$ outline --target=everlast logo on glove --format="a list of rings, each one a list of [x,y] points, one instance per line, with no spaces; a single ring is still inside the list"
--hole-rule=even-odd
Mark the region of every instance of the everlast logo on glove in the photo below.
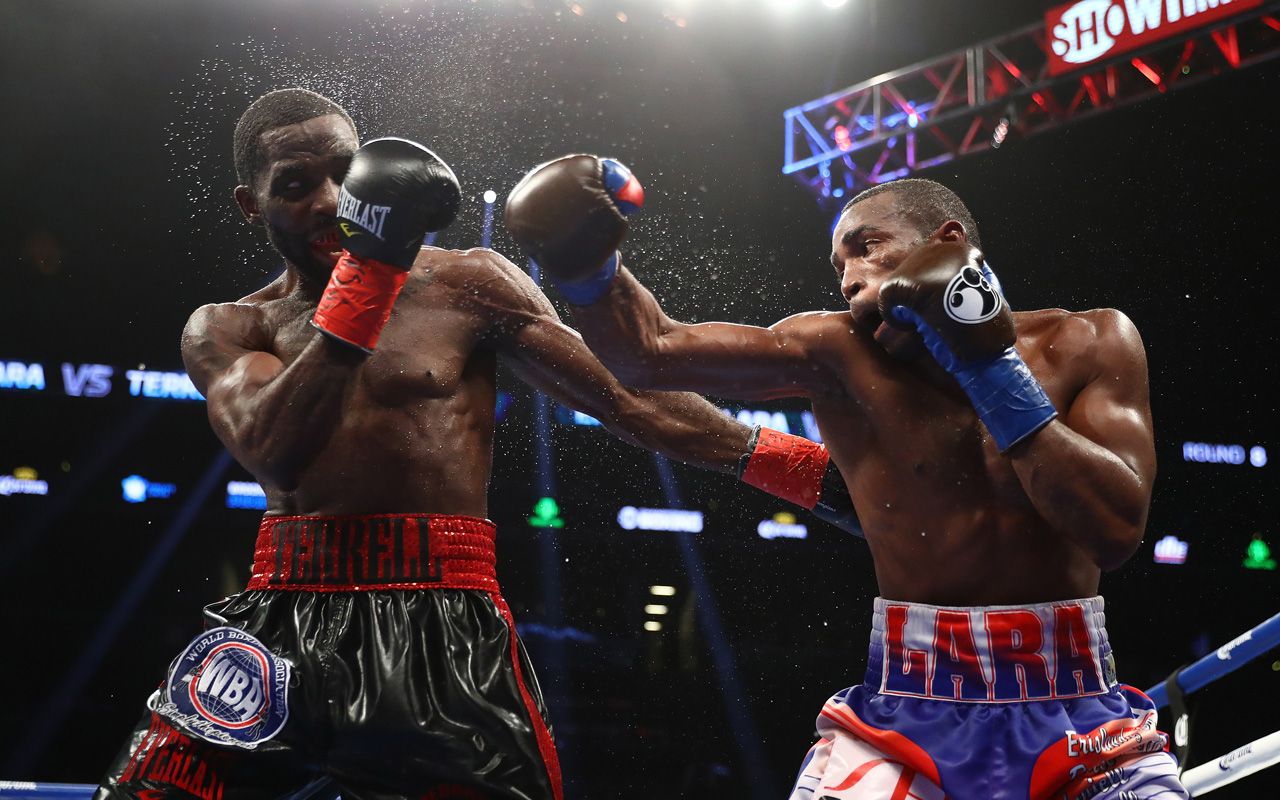
[[[368,204],[351,195],[344,186],[340,191],[338,207],[338,216],[349,220],[353,223],[379,239],[383,239],[383,226],[390,211],[390,206]],[[362,231],[352,231],[346,222],[339,224],[345,236],[350,237],[358,235]]]

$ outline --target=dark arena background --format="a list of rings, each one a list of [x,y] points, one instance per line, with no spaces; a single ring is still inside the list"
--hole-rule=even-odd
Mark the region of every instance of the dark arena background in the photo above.
[[[1203,656],[1227,661],[1246,633],[1280,611],[1277,403],[1277,170],[1280,10],[1274,2],[1198,2],[1204,19],[1152,38],[1117,41],[1091,63],[1069,64],[1046,38],[1057,20],[1092,10],[1041,0],[584,0],[286,1],[0,0],[2,311],[0,315],[0,780],[0,796],[36,791],[23,782],[96,783],[172,658],[200,628],[200,607],[244,586],[262,500],[252,477],[225,454],[182,372],[178,334],[197,305],[244,296],[276,275],[280,261],[232,206],[231,130],[250,100],[276,87],[303,86],[329,95],[349,108],[364,138],[396,134],[424,142],[452,164],[464,188],[463,214],[435,243],[460,249],[486,244],[520,262],[499,221],[502,199],[527,168],[568,151],[610,154],[634,168],[649,196],[627,245],[633,267],[676,319],[771,323],[796,311],[843,307],[828,260],[831,226],[842,201],[875,182],[912,173],[947,183],[969,203],[1013,308],[1120,308],[1137,323],[1150,363],[1159,470],[1145,541],[1134,557],[1102,582],[1121,681],[1146,689]],[[813,736],[813,718],[830,693],[862,679],[875,583],[866,544],[729,478],[654,459],[501,373],[490,517],[499,525],[499,574],[544,685],[572,798],[784,798]],[[1280,651],[1265,652],[1191,695],[1191,766],[1213,761],[1280,728]],[[721,404],[742,419],[818,436],[801,403]],[[1280,769],[1266,769],[1216,791],[1215,798],[1280,798]]]

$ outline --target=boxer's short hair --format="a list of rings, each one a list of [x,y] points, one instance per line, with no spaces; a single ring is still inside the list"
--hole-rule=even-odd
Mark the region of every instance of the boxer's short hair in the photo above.
[[[981,250],[981,243],[978,227],[967,207],[954,192],[941,184],[931,180],[918,178],[906,178],[879,184],[860,193],[847,203],[842,211],[842,215],[859,202],[884,193],[892,193],[900,211],[918,227],[923,236],[927,236],[948,220],[957,220],[963,224],[970,243]]]
[[[265,165],[265,155],[261,140],[262,133],[327,115],[340,115],[355,131],[355,125],[348,113],[339,104],[320,94],[300,88],[288,88],[270,92],[256,99],[241,116],[236,124],[233,139],[234,161],[237,178],[241,184],[251,186]]]

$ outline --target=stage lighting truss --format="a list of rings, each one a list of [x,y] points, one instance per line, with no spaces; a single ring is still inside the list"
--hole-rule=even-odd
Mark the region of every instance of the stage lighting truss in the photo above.
[[[1280,2],[1270,2],[1247,14],[1056,77],[1049,76],[1044,24],[1038,23],[983,43],[885,74],[785,111],[785,162],[782,171],[805,183],[823,208],[834,211],[860,190],[1012,141],[1280,56]]]

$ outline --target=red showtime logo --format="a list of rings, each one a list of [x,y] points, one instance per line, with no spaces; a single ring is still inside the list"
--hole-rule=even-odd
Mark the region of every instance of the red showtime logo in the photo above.
[[[1263,0],[1080,0],[1048,10],[1045,15],[1046,38],[1049,46],[1049,70],[1051,75],[1059,75],[1107,57],[1117,55],[1262,5]]]

